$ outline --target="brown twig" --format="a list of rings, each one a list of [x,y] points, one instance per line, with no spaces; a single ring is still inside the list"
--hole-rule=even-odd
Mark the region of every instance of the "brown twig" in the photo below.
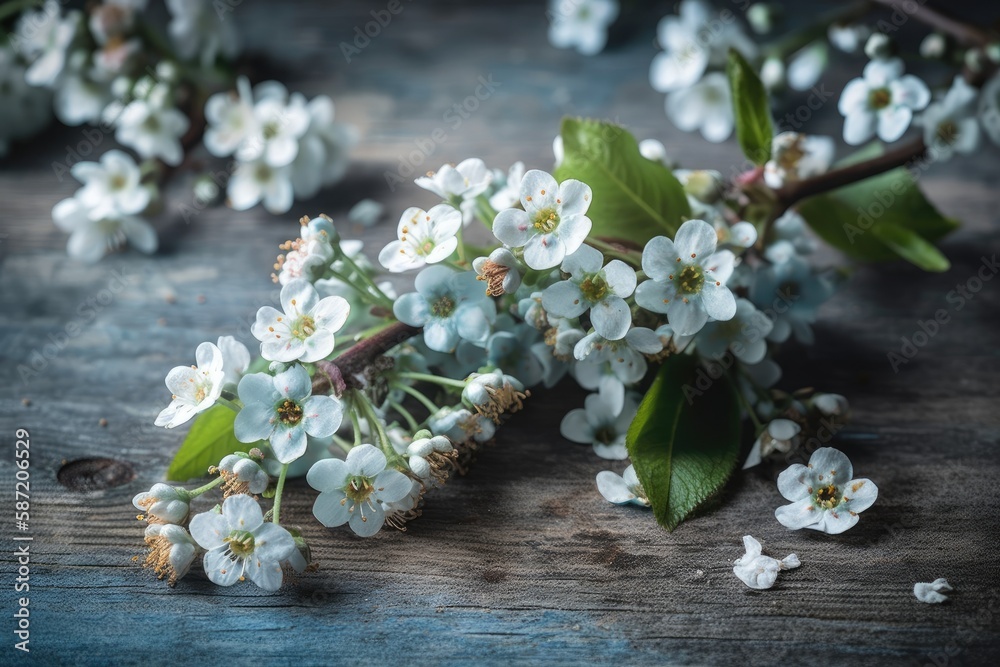
[[[423,328],[411,326],[401,322],[396,322],[378,333],[356,344],[332,361],[320,361],[316,363],[317,373],[313,380],[313,394],[321,394],[333,390],[341,392],[350,378],[362,372],[378,357],[421,332]]]
[[[997,36],[988,31],[977,26],[952,17],[928,4],[916,2],[906,4],[904,8],[900,10],[901,4],[899,0],[874,0],[874,2],[898,11],[903,11],[919,21],[943,33],[950,35],[965,45],[984,47],[997,40]]]

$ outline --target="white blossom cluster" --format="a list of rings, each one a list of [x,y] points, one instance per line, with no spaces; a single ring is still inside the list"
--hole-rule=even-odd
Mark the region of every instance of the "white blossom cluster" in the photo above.
[[[194,0],[165,0],[169,18],[166,35],[161,37],[148,19],[148,0],[105,0],[88,4],[86,10],[66,9],[56,0],[48,0],[21,13],[0,55],[0,156],[6,155],[11,142],[34,135],[46,126],[53,110],[60,123],[84,128],[63,162],[52,165],[60,179],[67,173],[85,184],[73,198],[58,203],[52,211],[55,224],[69,235],[68,255],[89,263],[128,244],[145,253],[156,252],[156,232],[146,219],[163,210],[159,189],[175,169],[194,166],[185,155],[196,148],[204,123],[204,149],[216,157],[233,157],[229,171],[215,171],[195,179],[193,201],[200,207],[215,200],[221,187],[226,187],[228,204],[239,211],[261,202],[269,212],[287,213],[295,197],[306,198],[343,177],[349,150],[357,140],[352,127],[335,122],[333,102],[325,95],[309,100],[273,81],[258,84],[252,91],[246,79],[226,83],[228,66],[241,51],[228,5]],[[139,159],[115,147],[92,161],[112,139]],[[237,92],[209,93],[231,84]]]

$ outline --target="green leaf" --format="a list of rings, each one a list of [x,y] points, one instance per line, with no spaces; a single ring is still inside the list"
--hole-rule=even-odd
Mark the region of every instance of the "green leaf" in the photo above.
[[[168,468],[167,477],[168,481],[186,481],[190,479],[205,476],[210,466],[217,465],[222,458],[237,451],[246,451],[247,445],[236,440],[233,429],[236,413],[225,406],[217,405],[198,416],[179,450]]]
[[[899,256],[926,271],[935,272],[944,272],[950,268],[950,262],[936,247],[914,232],[891,223],[882,223],[872,228],[872,234]]]
[[[773,134],[773,127],[767,92],[757,74],[737,50],[729,49],[726,70],[731,90],[738,141],[746,157],[757,165],[763,165],[770,159]]]
[[[740,412],[737,395],[726,376],[713,381],[701,367],[695,357],[688,355],[673,355],[664,362],[655,380],[645,396],[629,429],[626,441],[629,454],[659,523],[671,531],[701,504],[719,491],[733,472],[738,459],[740,447]]]
[[[929,246],[959,226],[958,222],[942,215],[924,196],[910,172],[904,168],[897,168],[876,176],[803,201],[796,208],[811,227],[823,240],[851,257],[866,261],[886,261],[902,258],[923,268],[942,265],[943,255],[927,264],[928,254],[920,253],[917,261],[917,237]],[[844,166],[876,157],[882,153],[882,145],[875,141],[836,166]],[[908,232],[905,243],[899,232],[876,232],[885,224]]]
[[[576,179],[588,184],[593,192],[593,200],[587,214],[593,223],[592,236],[627,240],[643,245],[655,235],[674,235],[680,223],[690,216],[690,210],[683,187],[666,167],[643,157],[633,136],[619,125],[592,120],[565,118],[562,124],[561,132],[565,157],[555,173],[557,180]]]

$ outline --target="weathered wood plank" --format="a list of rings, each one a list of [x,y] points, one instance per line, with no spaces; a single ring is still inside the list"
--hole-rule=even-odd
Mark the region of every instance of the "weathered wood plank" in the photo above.
[[[175,216],[160,221],[165,249],[154,260],[127,253],[90,268],[65,260],[64,237],[49,222],[50,206],[74,187],[55,178],[50,166],[80,131],[59,130],[37,151],[22,149],[0,171],[4,240],[0,286],[0,433],[30,428],[33,448],[32,647],[43,664],[200,663],[252,647],[255,656],[280,664],[526,662],[656,664],[841,664],[987,664],[1000,658],[1000,567],[996,562],[999,416],[996,409],[1000,283],[989,283],[897,374],[885,357],[939,308],[951,308],[945,294],[977,271],[981,256],[1000,250],[994,183],[1000,164],[995,154],[933,168],[921,178],[932,199],[968,225],[945,244],[954,268],[936,277],[902,265],[861,269],[824,310],[814,348],[789,347],[782,356],[787,389],[810,384],[849,395],[855,410],[851,429],[839,442],[861,473],[877,481],[883,495],[855,529],[840,537],[787,532],[770,517],[781,500],[774,485],[777,467],[741,475],[726,489],[726,505],[666,534],[642,510],[611,507],[597,495],[592,478],[608,464],[558,436],[558,417],[583,399],[579,391],[540,392],[480,458],[470,475],[429,496],[424,516],[406,531],[363,541],[343,530],[327,531],[310,519],[311,491],[301,482],[292,483],[285,512],[302,525],[323,567],[273,596],[247,586],[222,591],[195,575],[170,590],[132,562],[142,543],[129,498],[162,477],[181,435],[150,426],[168,396],[161,379],[169,367],[187,362],[198,342],[231,333],[250,343],[248,324],[258,305],[274,298],[267,275],[277,244],[292,234],[298,213],[327,212],[339,218],[363,195],[386,202],[391,218],[409,204],[432,205],[434,197],[408,184],[390,192],[383,174],[439,126],[449,135],[417,172],[475,154],[504,169],[515,158],[544,169],[551,163],[550,141],[564,112],[619,119],[643,136],[657,136],[683,163],[729,170],[741,162],[734,142],[713,146],[671,129],[644,77],[652,54],[652,20],[632,42],[592,60],[548,48],[540,6],[532,4],[491,7],[412,3],[348,66],[337,47],[381,3],[284,3],[279,13],[271,4],[246,2],[234,13],[251,46],[275,52],[296,89],[333,94],[340,116],[365,130],[348,180],[278,220],[261,211],[206,210],[187,226]],[[761,539],[772,554],[799,553],[804,565],[763,594],[746,589],[730,572],[747,531]],[[71,492],[55,479],[63,463],[83,457],[110,457],[132,465],[135,480],[105,491]],[[455,129],[443,114],[490,75],[502,85]],[[959,589],[946,606],[918,605],[911,593],[913,582],[945,576]],[[17,370],[73,321],[81,330],[25,384]],[[85,305],[110,286],[117,270],[127,285],[106,304]],[[362,234],[374,252],[391,232],[392,220]],[[833,105],[818,114],[827,132],[840,132]],[[831,89],[853,74],[853,68],[829,74]],[[2,457],[0,479],[12,480],[12,457]],[[187,197],[179,187],[167,197],[175,208]],[[5,574],[15,571],[10,552],[1,557]]]

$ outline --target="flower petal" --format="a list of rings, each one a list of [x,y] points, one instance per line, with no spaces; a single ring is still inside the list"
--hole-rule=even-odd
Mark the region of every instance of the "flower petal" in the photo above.
[[[244,560],[233,560],[228,554],[226,549],[219,548],[208,551],[204,556],[203,567],[209,579],[214,583],[221,586],[230,586],[236,583],[243,576],[244,566]]]
[[[823,447],[818,449],[811,455],[808,465],[810,472],[811,478],[819,484],[834,484],[838,486],[843,486],[853,478],[853,467],[850,460],[843,452],[831,447]]]
[[[222,513],[232,530],[240,530],[253,531],[263,524],[263,516],[259,503],[252,497],[246,494],[232,495],[222,503]]]
[[[345,461],[338,459],[323,459],[313,464],[307,473],[306,478],[307,482],[312,488],[321,492],[328,492],[338,489],[342,489],[347,483],[350,472]]]
[[[795,530],[812,526],[822,520],[824,512],[816,508],[812,503],[812,498],[805,498],[789,505],[778,507],[775,511],[775,517],[781,524],[790,529]]]
[[[336,527],[348,522],[351,515],[350,510],[351,504],[342,490],[337,490],[321,493],[317,498],[313,507],[313,514],[320,523],[327,527]]]
[[[346,459],[346,463],[351,474],[369,477],[374,477],[379,473],[385,470],[387,461],[385,454],[381,450],[370,444],[363,444],[350,450]]]

